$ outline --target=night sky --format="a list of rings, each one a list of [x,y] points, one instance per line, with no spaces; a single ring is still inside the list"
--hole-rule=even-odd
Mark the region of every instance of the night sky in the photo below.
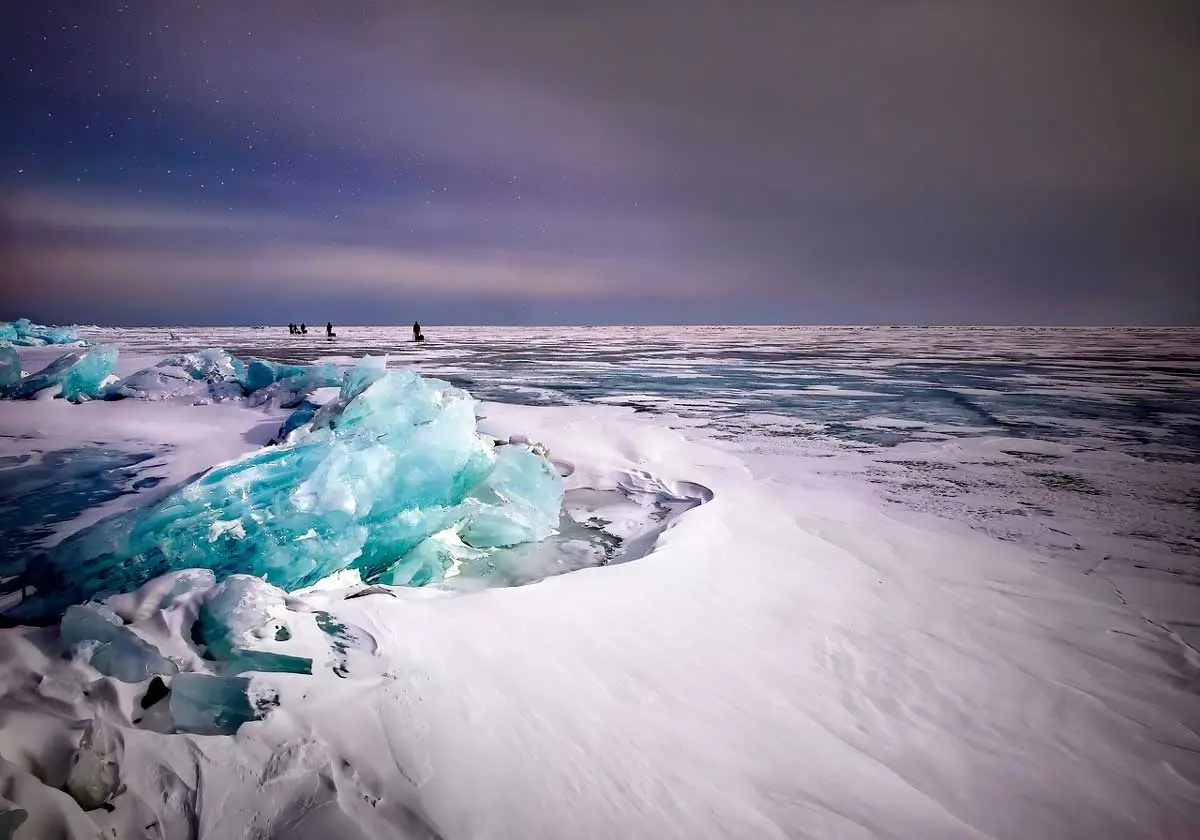
[[[1191,0],[811,0],[588,0],[420,0],[67,2],[5,0],[0,18],[0,317],[101,324],[406,323],[452,324],[767,323],[1200,324],[1200,4]]]

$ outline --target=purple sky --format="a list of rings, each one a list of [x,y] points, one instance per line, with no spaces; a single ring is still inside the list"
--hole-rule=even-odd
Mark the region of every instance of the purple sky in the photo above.
[[[109,323],[534,323],[1200,323],[1200,7],[1195,2],[846,0],[606,2],[127,2],[13,3],[0,36],[4,124],[0,128],[0,318]]]

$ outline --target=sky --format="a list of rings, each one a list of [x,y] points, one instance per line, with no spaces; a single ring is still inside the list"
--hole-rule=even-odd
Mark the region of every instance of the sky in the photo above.
[[[48,323],[147,324],[407,324],[594,324],[749,323],[846,324],[1200,324],[1200,5],[1190,0],[660,0],[653,2],[553,0],[262,0],[119,2],[6,2],[0,37],[0,319],[24,316]]]

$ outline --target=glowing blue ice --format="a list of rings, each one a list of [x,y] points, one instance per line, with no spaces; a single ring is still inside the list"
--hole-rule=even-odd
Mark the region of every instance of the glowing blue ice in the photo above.
[[[33,323],[23,318],[12,322],[0,321],[0,341],[6,341],[14,345],[23,346],[42,346],[48,344],[68,344],[77,342],[81,340],[69,329],[60,327],[50,327]]]
[[[114,372],[118,354],[117,348],[102,345],[93,347],[86,351],[81,359],[68,370],[62,381],[61,396],[73,402],[80,402],[103,396],[105,382]]]
[[[562,502],[562,481],[546,459],[518,445],[504,446],[498,455],[491,439],[476,433],[474,402],[466,392],[406,371],[385,371],[382,361],[367,359],[347,374],[338,398],[317,411],[310,424],[296,429],[282,445],[262,449],[214,469],[154,505],[106,520],[65,540],[30,570],[27,583],[39,593],[8,612],[31,618],[53,616],[66,605],[130,590],[152,577],[192,566],[212,569],[219,579],[235,573],[254,574],[287,591],[306,586],[343,569],[356,568],[367,581],[378,577],[432,535],[451,529],[473,548],[493,548],[542,538],[554,532]],[[442,568],[411,576],[417,583],[441,580]]]
[[[63,355],[40,371],[24,379],[17,390],[17,396],[29,398],[41,391],[56,386],[62,385],[62,396],[74,402],[78,402],[100,396],[104,390],[101,385],[113,372],[118,354],[116,347],[102,346],[93,346],[72,351]]]

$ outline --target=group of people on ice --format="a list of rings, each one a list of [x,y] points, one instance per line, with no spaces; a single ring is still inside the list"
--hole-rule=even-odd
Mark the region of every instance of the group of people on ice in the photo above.
[[[294,335],[299,334],[308,334],[306,324],[302,322],[298,326],[294,323],[289,323],[289,333]],[[423,342],[425,338],[422,332],[419,322],[414,321],[412,329],[413,333],[413,340],[417,342]],[[333,338],[337,336],[333,329],[332,323],[328,322],[326,326],[327,338]]]

